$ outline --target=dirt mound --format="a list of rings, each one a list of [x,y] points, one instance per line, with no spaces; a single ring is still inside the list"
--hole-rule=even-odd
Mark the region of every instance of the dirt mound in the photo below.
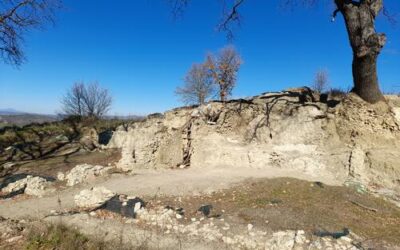
[[[340,100],[322,97],[306,88],[298,88],[276,93],[267,93],[248,99],[233,100],[226,103],[213,102],[200,106],[175,109],[158,116],[150,117],[129,127],[120,127],[113,135],[107,147],[122,149],[122,158],[117,166],[127,170],[132,170],[145,167],[166,168],[203,168],[207,167],[258,168],[271,167],[290,169],[303,172],[311,176],[333,176],[340,182],[352,180],[374,187],[383,187],[399,190],[400,170],[396,164],[400,159],[399,151],[400,147],[399,121],[396,117],[399,101],[392,95],[388,104],[368,105],[357,97],[351,94]]]

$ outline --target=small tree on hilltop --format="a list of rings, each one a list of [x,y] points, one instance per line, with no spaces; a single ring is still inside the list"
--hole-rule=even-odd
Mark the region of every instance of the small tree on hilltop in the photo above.
[[[232,91],[236,84],[237,74],[239,70],[242,63],[241,57],[233,46],[227,46],[220,50],[220,52],[216,55],[211,54],[207,56],[206,64],[210,72],[214,82],[219,88],[220,101],[226,102],[228,96],[230,96]]]
[[[71,88],[63,98],[61,101],[62,109],[66,115],[71,116],[79,117],[80,118],[84,117],[99,118],[105,115],[109,110],[112,104],[112,98],[108,90],[101,88],[97,82],[86,85],[82,82],[76,82]]]
[[[329,78],[328,71],[326,70],[320,70],[316,72],[316,73],[314,81],[312,88],[313,90],[318,92],[321,93],[326,90],[327,90],[329,82]]]
[[[83,99],[86,116],[91,117],[101,117],[105,115],[109,110],[111,107],[112,102],[112,98],[108,90],[101,88],[97,82],[88,85],[86,88],[85,94]]]
[[[210,97],[214,91],[213,81],[211,76],[206,65],[202,64],[193,64],[184,79],[184,84],[182,87],[178,87],[175,92],[181,99],[185,104],[204,104]]]
[[[74,116],[81,117],[84,115],[84,105],[83,100],[85,92],[85,87],[83,82],[76,82],[67,93],[61,101],[64,113],[70,116]]]

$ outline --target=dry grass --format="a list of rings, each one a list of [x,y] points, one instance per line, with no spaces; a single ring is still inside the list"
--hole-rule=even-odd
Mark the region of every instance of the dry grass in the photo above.
[[[276,179],[266,179],[259,181],[250,181],[245,184],[226,190],[207,195],[191,197],[183,197],[180,201],[175,198],[169,197],[160,198],[164,204],[184,208],[187,212],[187,217],[196,216],[196,210],[203,204],[212,204],[214,208],[213,214],[222,214],[226,222],[246,225],[250,222],[259,229],[268,230],[292,230],[303,229],[310,234],[317,230],[337,231],[348,228],[353,232],[374,244],[386,243],[400,245],[400,209],[393,204],[368,194],[362,194],[351,188],[327,186],[289,178],[278,178]]]
[[[28,173],[32,174],[56,177],[58,172],[65,172],[70,170],[74,167],[79,164],[85,163],[95,165],[101,165],[106,166],[110,163],[115,163],[120,159],[121,155],[120,150],[114,149],[109,150],[100,152],[96,151],[92,152],[78,152],[71,155],[65,156],[59,156],[46,159],[37,160],[23,164],[19,164],[19,172]]]
[[[26,244],[24,248],[28,250],[45,250],[49,249],[66,250],[78,249],[85,250],[91,250],[112,249],[112,246],[100,240],[96,240],[89,238],[78,231],[67,227],[63,225],[51,225],[42,230],[32,230],[29,235],[27,239]]]

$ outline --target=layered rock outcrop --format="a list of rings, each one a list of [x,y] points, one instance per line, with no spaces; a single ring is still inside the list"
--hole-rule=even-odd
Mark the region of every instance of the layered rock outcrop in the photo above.
[[[229,167],[266,168],[280,168],[291,169],[312,176],[320,176],[329,175],[340,181],[351,179],[372,186],[380,186],[400,190],[400,143],[399,120],[396,113],[400,107],[398,97],[391,96],[388,104],[368,105],[355,95],[350,94],[342,100],[331,98],[325,99],[305,87],[277,93],[267,93],[248,99],[233,100],[226,103],[212,102],[201,106],[178,108],[159,115],[150,116],[146,120],[134,123],[128,127],[120,127],[114,133],[108,147],[122,149],[122,158],[117,166],[126,170],[147,167],[165,168],[186,167],[198,168]]]

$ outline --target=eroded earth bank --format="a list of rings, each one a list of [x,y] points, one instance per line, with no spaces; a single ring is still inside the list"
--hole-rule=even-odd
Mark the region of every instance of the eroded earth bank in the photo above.
[[[142,120],[119,126],[107,140],[92,130],[85,137],[78,140],[83,145],[92,145],[67,151],[69,143],[64,145],[50,157],[44,157],[31,160],[3,158],[1,184],[0,217],[0,246],[12,249],[50,244],[51,240],[32,243],[32,231],[46,231],[47,224],[63,225],[78,231],[94,241],[104,241],[104,248],[118,244],[118,248],[165,249],[295,249],[398,249],[400,242],[400,97],[387,95],[387,102],[369,106],[353,94],[319,95],[306,88],[297,88],[275,93],[267,93],[247,99],[232,100],[226,103],[213,102],[200,106],[178,108],[162,114],[153,114]],[[10,151],[18,155],[18,148],[11,145],[1,151],[3,155]]]

